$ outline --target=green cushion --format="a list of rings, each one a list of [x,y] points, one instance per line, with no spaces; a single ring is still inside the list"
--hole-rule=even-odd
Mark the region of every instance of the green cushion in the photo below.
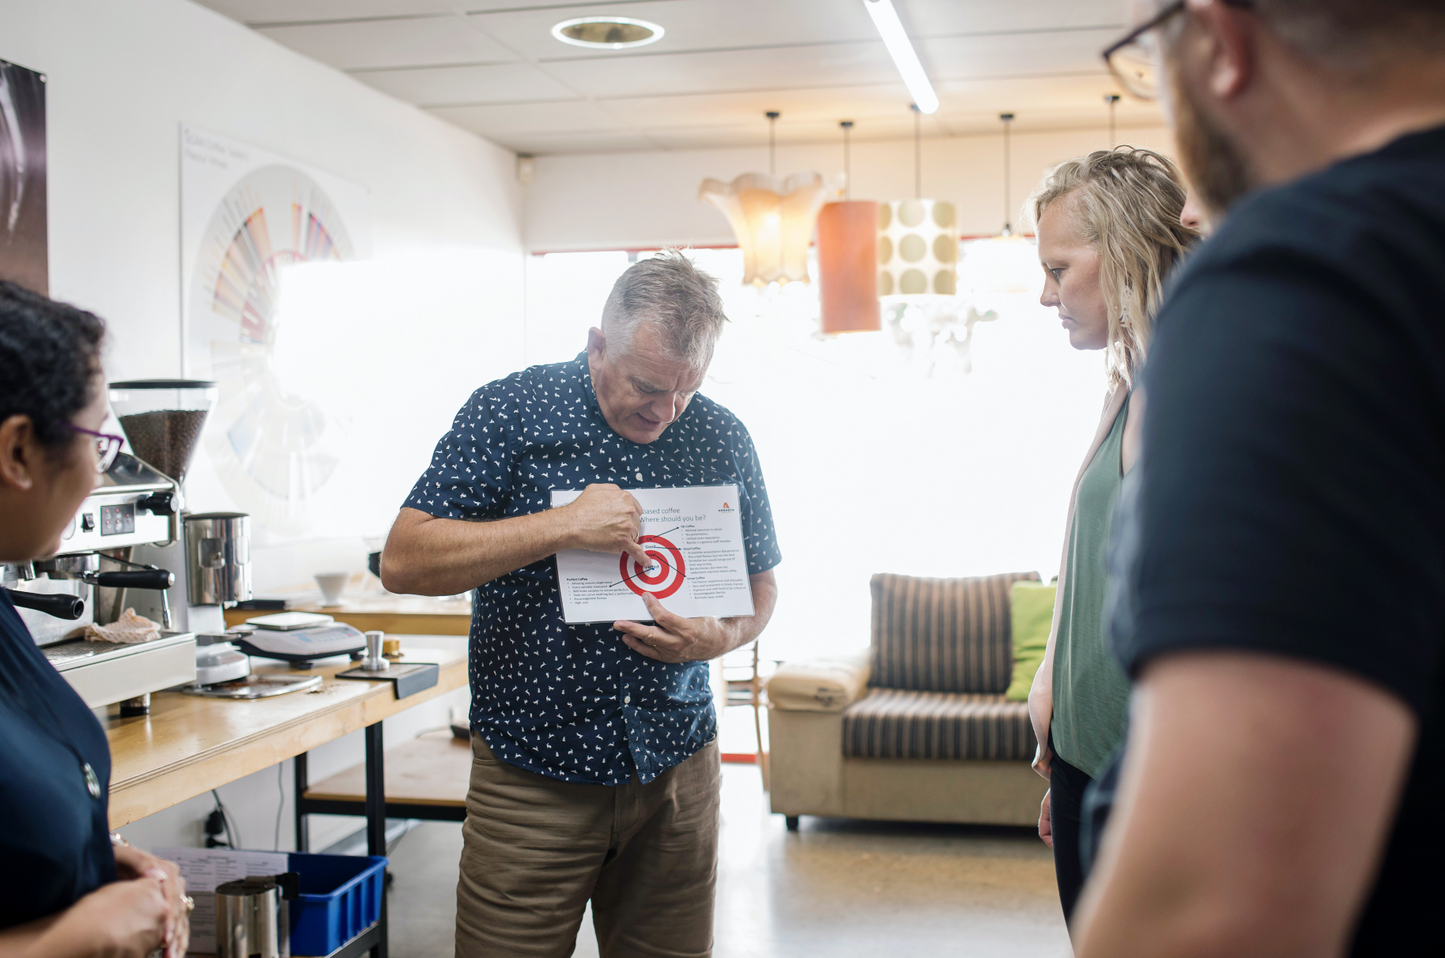
[[[1013,657],[1012,680],[1005,697],[1013,701],[1026,701],[1036,673],[1043,662],[1052,621],[1056,586],[1026,581],[1012,583],[1011,596],[1011,614]]]

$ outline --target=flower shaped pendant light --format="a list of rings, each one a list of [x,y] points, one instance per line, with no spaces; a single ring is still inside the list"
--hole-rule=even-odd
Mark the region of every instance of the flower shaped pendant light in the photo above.
[[[726,216],[744,256],[744,282],[764,286],[771,282],[808,281],[807,254],[818,213],[828,196],[829,190],[822,176],[815,172],[796,173],[780,181],[776,176],[775,147],[775,125],[779,112],[766,113],[769,120],[770,174],[746,173],[727,183],[708,178],[701,185],[698,197],[713,204]]]

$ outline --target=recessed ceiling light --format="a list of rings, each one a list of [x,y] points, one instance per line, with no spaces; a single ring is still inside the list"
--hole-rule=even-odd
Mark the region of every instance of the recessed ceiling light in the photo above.
[[[565,43],[581,47],[597,49],[624,49],[650,44],[662,38],[665,32],[662,26],[642,20],[620,17],[585,17],[560,22],[551,29],[555,38]]]

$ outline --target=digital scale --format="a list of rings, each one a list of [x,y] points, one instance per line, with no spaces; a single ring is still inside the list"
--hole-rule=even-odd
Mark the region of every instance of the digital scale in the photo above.
[[[248,630],[237,630],[237,638],[233,640],[240,650],[249,654],[291,662],[299,667],[308,668],[315,660],[362,652],[366,647],[366,639],[362,632],[347,624],[335,622],[331,616],[323,614],[290,612],[256,617],[247,621]]]
[[[227,632],[197,636],[196,683],[181,690],[188,694],[217,698],[254,699],[314,688],[321,684],[322,676],[271,674],[251,674],[249,656],[256,656],[286,661],[298,668],[309,668],[315,660],[358,653],[366,647],[365,636],[359,631],[326,615],[305,613],[282,613],[253,618]]]

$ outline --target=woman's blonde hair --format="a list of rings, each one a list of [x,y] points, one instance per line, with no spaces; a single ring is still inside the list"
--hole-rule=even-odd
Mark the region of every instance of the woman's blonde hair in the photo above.
[[[1173,267],[1199,238],[1198,232],[1181,225],[1180,217],[1188,192],[1174,162],[1150,150],[1122,146],[1066,161],[1051,170],[1026,202],[1025,215],[1036,226],[1047,208],[1059,200],[1069,203],[1077,236],[1100,254],[1100,282],[1108,313],[1106,362],[1111,385],[1131,387],[1144,360],[1166,278]]]

